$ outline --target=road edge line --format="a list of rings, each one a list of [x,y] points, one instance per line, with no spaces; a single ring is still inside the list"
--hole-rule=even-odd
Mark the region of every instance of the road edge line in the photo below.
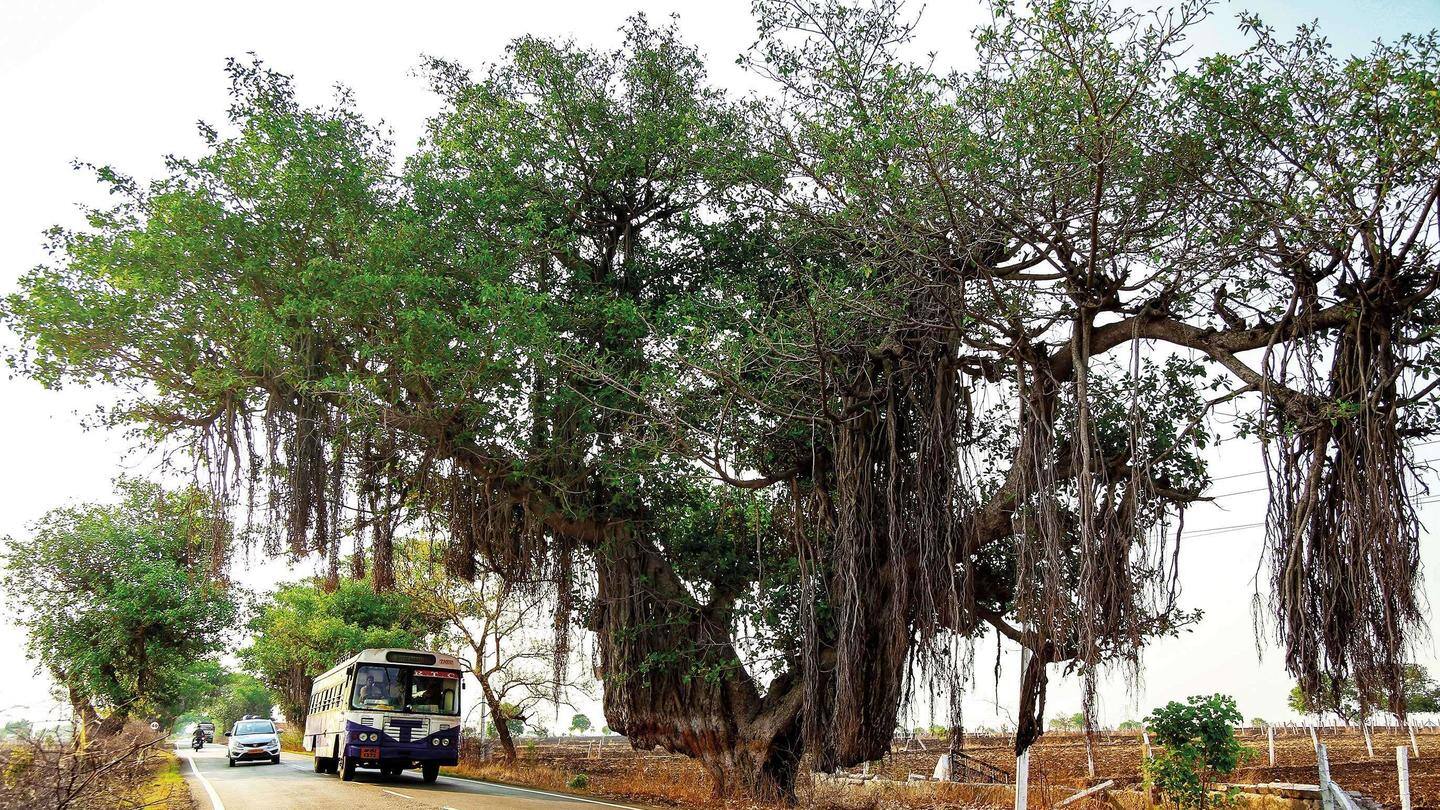
[[[454,780],[502,788],[540,795],[617,808],[621,810],[644,810],[638,806],[625,805],[598,800],[572,794],[521,787],[507,783],[497,782],[451,774],[446,774],[442,779]]]
[[[212,786],[200,770],[193,756],[186,755],[185,758],[191,765],[193,772],[199,780],[207,795],[211,803],[213,810],[225,810],[225,806]]]

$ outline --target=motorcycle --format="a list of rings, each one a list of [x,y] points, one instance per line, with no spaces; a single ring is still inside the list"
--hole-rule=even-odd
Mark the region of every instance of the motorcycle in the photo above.
[[[192,739],[192,750],[197,751],[202,750],[204,745],[204,738],[197,736]]]

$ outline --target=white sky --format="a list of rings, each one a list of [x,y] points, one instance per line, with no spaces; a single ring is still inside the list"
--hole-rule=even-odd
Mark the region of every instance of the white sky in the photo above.
[[[435,103],[413,71],[423,53],[450,58],[477,68],[500,57],[505,44],[520,33],[571,36],[583,43],[615,44],[617,27],[636,9],[658,19],[678,11],[684,33],[707,53],[716,83],[742,91],[757,86],[733,61],[754,39],[747,0],[529,0],[523,3],[248,2],[242,6],[179,2],[100,3],[93,0],[0,0],[0,294],[10,291],[21,273],[43,260],[42,231],[53,224],[77,224],[76,202],[103,203],[97,185],[69,166],[74,159],[111,164],[142,179],[158,174],[163,153],[194,153],[197,120],[221,122],[227,103],[223,59],[253,51],[276,68],[294,75],[304,99],[323,102],[335,82],[354,88],[361,110],[392,125],[401,153],[410,149]],[[1111,723],[1142,716],[1155,704],[1214,691],[1235,695],[1245,715],[1285,720],[1288,682],[1274,648],[1257,658],[1249,604],[1261,541],[1259,528],[1191,538],[1183,553],[1184,604],[1207,614],[1192,634],[1154,644],[1146,660],[1144,688],[1133,696],[1117,681],[1102,688],[1102,720]],[[101,389],[52,392],[6,374],[0,387],[0,535],[19,534],[48,508],[74,501],[109,501],[111,478],[120,473],[150,474],[155,460],[121,436],[81,429],[80,418],[110,397]],[[1328,0],[1317,2],[1226,2],[1194,38],[1196,53],[1240,46],[1232,16],[1241,8],[1254,9],[1283,32],[1314,17],[1342,51],[1363,50],[1368,42],[1440,26],[1440,0]],[[50,687],[23,657],[23,635],[8,618],[0,618],[0,714],[44,716]],[[964,66],[972,60],[968,33],[984,14],[975,0],[931,0],[924,15],[919,48],[937,51],[939,64]],[[993,702],[993,641],[977,648],[978,682],[965,707],[967,725],[997,724],[1014,711],[1014,667],[1002,677],[998,708]],[[1191,511],[1189,530],[1257,523],[1264,513],[1264,493],[1246,493]],[[1253,446],[1224,445],[1212,471],[1217,478],[1259,469]],[[312,571],[257,561],[238,575],[245,584],[259,589]],[[1047,716],[1079,709],[1078,688],[1053,680]],[[1251,476],[1217,481],[1215,495],[1255,489],[1264,478]],[[1440,561],[1440,540],[1425,536],[1421,553],[1428,566]],[[1426,640],[1418,659],[1440,674],[1434,646]],[[579,702],[598,727],[604,721],[596,702]],[[1440,518],[1440,504],[1422,507],[1424,522]],[[1439,445],[1419,450],[1419,458],[1440,458]],[[1426,588],[1433,605],[1440,591],[1432,582]],[[0,331],[0,344],[13,346],[13,336]]]

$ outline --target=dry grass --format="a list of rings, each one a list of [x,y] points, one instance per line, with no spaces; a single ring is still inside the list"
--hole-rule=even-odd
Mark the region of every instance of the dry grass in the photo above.
[[[497,758],[480,762],[464,761],[454,768],[448,768],[444,771],[463,777],[546,790],[565,791],[567,782],[572,775],[559,768],[521,759],[511,763]]]
[[[152,778],[136,792],[136,800],[139,807],[149,810],[194,810],[196,804],[181,772],[179,758],[168,752],[160,752],[153,763],[155,768]]]
[[[31,808],[38,810],[77,810],[81,808],[107,808],[111,810],[190,810],[190,793],[179,773],[178,760],[165,747],[165,737],[136,722],[115,735],[96,738],[83,747],[72,737],[45,736],[26,738],[0,746],[0,807]]]
[[[280,735],[280,741],[282,750],[291,752],[304,753],[302,744],[303,740],[303,732],[299,729],[295,729],[283,731]]]

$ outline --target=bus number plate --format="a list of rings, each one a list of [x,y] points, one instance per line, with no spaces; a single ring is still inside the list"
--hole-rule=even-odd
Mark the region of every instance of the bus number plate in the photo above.
[[[362,759],[380,759],[380,748],[368,748],[362,747],[360,750],[360,755]]]

